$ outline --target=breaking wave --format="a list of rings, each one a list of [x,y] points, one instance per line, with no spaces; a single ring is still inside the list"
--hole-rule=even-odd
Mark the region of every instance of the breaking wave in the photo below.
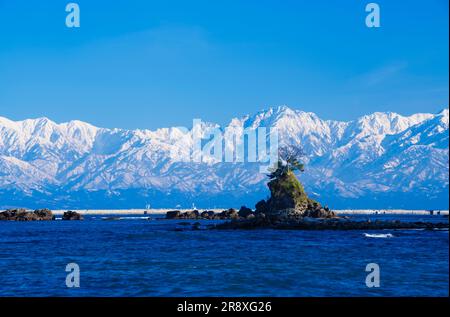
[[[386,234],[372,234],[364,233],[364,236],[370,238],[392,238],[395,236],[391,234],[390,233]]]

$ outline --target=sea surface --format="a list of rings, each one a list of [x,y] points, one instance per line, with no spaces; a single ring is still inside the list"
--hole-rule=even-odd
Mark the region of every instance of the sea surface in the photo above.
[[[150,221],[144,217],[122,217],[118,220],[105,221],[105,216],[86,216],[84,221],[22,222],[0,222],[0,296],[449,296],[449,231],[408,230],[348,231],[287,231],[265,229],[248,231],[216,230],[192,230],[191,224],[198,221],[164,220],[152,215]],[[448,218],[440,216],[422,216],[366,215],[352,217],[358,219],[400,219],[404,221],[433,221],[448,222]],[[380,269],[380,288],[366,287],[366,265],[370,263],[377,263]],[[80,269],[80,288],[66,287],[67,263],[77,263]],[[200,221],[204,229],[214,222]]]

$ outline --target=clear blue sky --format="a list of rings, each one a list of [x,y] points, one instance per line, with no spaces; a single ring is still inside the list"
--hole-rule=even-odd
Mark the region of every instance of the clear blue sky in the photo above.
[[[448,105],[448,0],[410,1],[376,1],[381,7],[381,29],[370,29],[365,26],[365,4],[371,1],[347,0],[343,1],[235,0],[181,1],[118,0],[112,1],[78,0],[81,11],[81,28],[71,29],[65,27],[65,6],[69,1],[22,1],[0,0],[0,116],[16,119],[45,116],[59,122],[75,119],[87,121],[99,126],[129,128],[153,128],[177,125],[191,126],[193,116],[223,124],[233,117],[255,112],[271,105],[287,104],[294,108],[315,112],[323,118],[347,120],[374,111],[394,111],[406,114],[417,112],[436,112]]]

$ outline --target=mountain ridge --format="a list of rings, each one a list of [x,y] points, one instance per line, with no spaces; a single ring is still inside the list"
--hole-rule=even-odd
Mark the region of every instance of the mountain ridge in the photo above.
[[[214,163],[206,157],[206,164],[178,161],[169,155],[173,149],[181,152],[192,143],[192,129],[184,130],[179,127],[160,128],[156,130],[140,129],[133,130],[100,128],[78,120],[58,124],[45,117],[15,121],[0,116],[0,207],[15,206],[65,208],[135,208],[150,204],[155,207],[169,207],[198,205],[202,207],[251,205],[267,196],[267,177],[259,172],[256,163]],[[219,127],[223,130],[231,126],[255,129],[262,127],[277,127],[282,144],[300,144],[307,154],[307,170],[300,177],[307,191],[317,198],[323,200],[332,208],[422,208],[444,209],[448,207],[448,107],[436,114],[421,113],[405,116],[392,112],[376,112],[350,121],[322,120],[316,114],[279,106],[238,118],[233,118],[225,128],[213,123],[204,123],[206,127]]]

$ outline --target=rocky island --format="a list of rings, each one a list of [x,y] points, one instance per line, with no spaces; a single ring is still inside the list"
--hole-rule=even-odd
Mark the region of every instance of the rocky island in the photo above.
[[[289,165],[282,165],[276,171],[268,176],[272,179],[268,183],[268,185],[271,195],[267,201],[263,200],[256,204],[255,216],[249,219],[238,219],[214,226],[217,229],[245,229],[264,228],[287,229],[316,230],[370,230],[393,229],[444,229],[449,227],[449,223],[409,222],[402,222],[398,220],[388,221],[377,220],[373,222],[369,220],[363,221],[352,220],[348,217],[339,217],[327,207],[322,207],[320,203],[309,198],[306,193],[302,185],[298,180]]]
[[[251,229],[262,228],[285,229],[316,230],[372,230],[395,229],[449,229],[448,222],[435,223],[427,222],[402,222],[398,220],[387,221],[353,220],[348,217],[340,217],[327,207],[323,207],[320,203],[308,197],[303,186],[296,177],[294,170],[303,171],[303,164],[298,162],[298,151],[294,153],[290,149],[280,154],[281,159],[278,164],[269,175],[268,187],[270,191],[270,199],[257,202],[254,211],[244,206],[238,211],[232,208],[216,214],[211,211],[200,212],[196,210],[187,212],[171,211],[166,214],[166,219],[196,219],[231,220],[210,227],[214,229]]]
[[[389,221],[376,220],[356,221],[346,217],[339,217],[327,207],[322,207],[321,204],[309,198],[305,192],[303,187],[291,170],[290,170],[269,181],[268,186],[271,193],[271,197],[267,201],[263,200],[257,203],[255,212],[253,217],[244,219],[235,219],[231,221],[216,225],[214,229],[248,229],[263,228],[286,229],[315,230],[369,230],[392,229],[443,229],[449,227],[448,223],[410,222],[402,222],[397,220]]]

